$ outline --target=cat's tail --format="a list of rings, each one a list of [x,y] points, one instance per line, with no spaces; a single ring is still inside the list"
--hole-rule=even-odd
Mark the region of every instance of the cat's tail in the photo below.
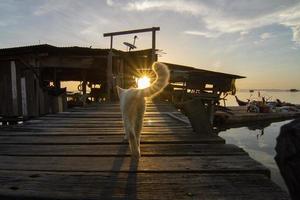
[[[152,66],[152,70],[154,71],[156,75],[156,80],[148,87],[140,90],[144,91],[143,92],[143,96],[146,97],[150,97],[155,95],[162,91],[168,84],[169,82],[170,73],[168,68],[167,65],[164,64],[159,62],[154,62]]]
[[[137,138],[135,134],[135,133],[130,131],[128,136],[128,140],[131,152],[132,157],[133,157],[137,160],[139,159],[141,155],[140,154],[140,144],[139,146]]]

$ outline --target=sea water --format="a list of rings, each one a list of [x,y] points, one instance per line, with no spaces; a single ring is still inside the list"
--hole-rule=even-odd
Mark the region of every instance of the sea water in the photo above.
[[[232,128],[225,131],[220,132],[218,135],[225,139],[227,144],[233,144],[237,145],[245,150],[254,159],[266,166],[271,172],[271,179],[281,187],[285,190],[288,190],[281,175],[274,159],[276,152],[275,153],[276,139],[280,132],[280,127],[292,121],[293,120],[284,120],[286,121],[277,122],[266,124],[256,124],[255,126],[251,126],[238,128]],[[282,101],[289,102],[295,104],[300,104],[300,92],[294,92],[274,90],[269,90],[255,91],[251,94],[248,89],[245,91],[240,91],[236,94],[240,99],[244,101],[250,98],[251,100],[255,99],[259,100],[263,96],[270,101],[273,100],[279,99]],[[228,96],[226,104],[228,106],[237,106],[234,96]],[[260,97],[257,96],[260,94]]]

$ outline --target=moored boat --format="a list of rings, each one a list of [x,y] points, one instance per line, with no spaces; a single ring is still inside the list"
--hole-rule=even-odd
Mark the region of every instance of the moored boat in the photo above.
[[[239,106],[244,106],[248,104],[249,100],[246,102],[247,101],[243,101],[239,99],[238,98],[235,94],[235,98]]]

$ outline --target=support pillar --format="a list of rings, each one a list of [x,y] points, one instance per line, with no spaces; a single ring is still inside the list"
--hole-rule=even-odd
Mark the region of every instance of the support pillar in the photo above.
[[[21,90],[22,106],[22,114],[24,118],[27,118],[28,114],[27,98],[26,85],[26,81],[25,77],[22,77],[21,80]]]
[[[110,50],[107,59],[108,57],[107,64],[107,100],[109,101],[111,100],[112,82],[112,62],[113,58],[112,45],[112,38],[114,37],[111,37],[111,48]]]
[[[15,61],[11,61],[10,63],[11,67],[11,83],[12,99],[12,115],[14,116],[18,116],[18,100],[17,89],[16,66]]]
[[[152,30],[152,62],[153,64],[156,60],[156,31],[154,30]]]

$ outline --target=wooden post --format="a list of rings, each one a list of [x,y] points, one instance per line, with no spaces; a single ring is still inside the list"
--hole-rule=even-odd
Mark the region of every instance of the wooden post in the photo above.
[[[57,70],[58,69],[54,68],[54,84],[55,88],[61,88],[60,80],[57,78]]]
[[[120,60],[120,85],[123,89],[125,87],[124,72],[124,60],[122,60],[124,59]]]
[[[86,87],[87,83],[86,76],[86,71],[84,70],[82,75],[83,77],[82,76],[83,80],[82,87],[82,92],[84,96],[86,93]]]
[[[36,116],[40,116],[41,115],[40,106],[40,94],[41,96],[40,89],[41,89],[40,82],[41,81],[40,78],[40,61],[37,59],[35,59],[35,67],[38,75],[36,76],[35,77],[36,83],[35,81],[36,85],[36,103],[35,108]]]
[[[112,50],[113,46],[113,36],[110,36],[111,41],[110,42],[110,50]]]
[[[112,60],[113,55],[112,48],[109,52],[108,56],[107,69],[107,100],[110,101],[111,99],[112,82]]]
[[[22,107],[22,114],[24,118],[25,116],[25,119],[28,115],[27,100],[26,84],[26,80],[25,77],[22,77],[21,80],[21,91]]]
[[[62,95],[61,95],[57,97],[58,111],[59,112],[63,112],[64,111],[63,108],[63,102]]]
[[[156,32],[154,29],[152,32],[152,62],[153,64],[156,60]]]
[[[200,98],[194,98],[194,99],[184,102],[183,108],[188,117],[195,132],[199,133],[200,134],[211,134],[212,132],[212,125],[211,120],[210,113],[207,112],[204,101]]]
[[[122,31],[118,32],[104,33],[103,36],[106,37],[110,37],[111,41],[110,42],[110,51],[108,56],[107,69],[107,88],[108,100],[110,100],[111,96],[112,89],[113,85],[112,81],[112,60],[113,52],[112,54],[113,42],[113,36],[130,34],[137,33],[148,32],[152,32],[152,62],[156,61],[155,46],[156,34],[155,32],[160,30],[160,27],[151,27],[153,28],[138,29],[134,30]]]
[[[17,87],[16,70],[16,66],[15,61],[12,61],[10,62],[11,66],[11,79],[12,95],[12,104],[13,106],[12,111],[12,115],[14,116],[18,116],[18,102]]]
[[[152,32],[152,60],[150,61],[155,62],[157,60],[156,55],[156,31],[159,31],[160,29],[160,27],[153,27],[151,28],[139,29],[124,31],[117,32],[105,33],[102,35],[105,37],[110,37],[111,39],[110,47],[112,50],[113,42],[113,36],[122,35],[132,34],[137,33],[148,32]]]
[[[82,79],[83,77],[82,88],[82,94],[83,96],[82,95],[83,106],[86,106],[87,101],[86,88],[87,84],[86,75],[86,71],[84,70],[82,74],[83,75]],[[60,98],[60,99],[62,103],[62,98]],[[59,105],[60,107],[60,104]],[[62,104],[61,105],[62,107]]]

